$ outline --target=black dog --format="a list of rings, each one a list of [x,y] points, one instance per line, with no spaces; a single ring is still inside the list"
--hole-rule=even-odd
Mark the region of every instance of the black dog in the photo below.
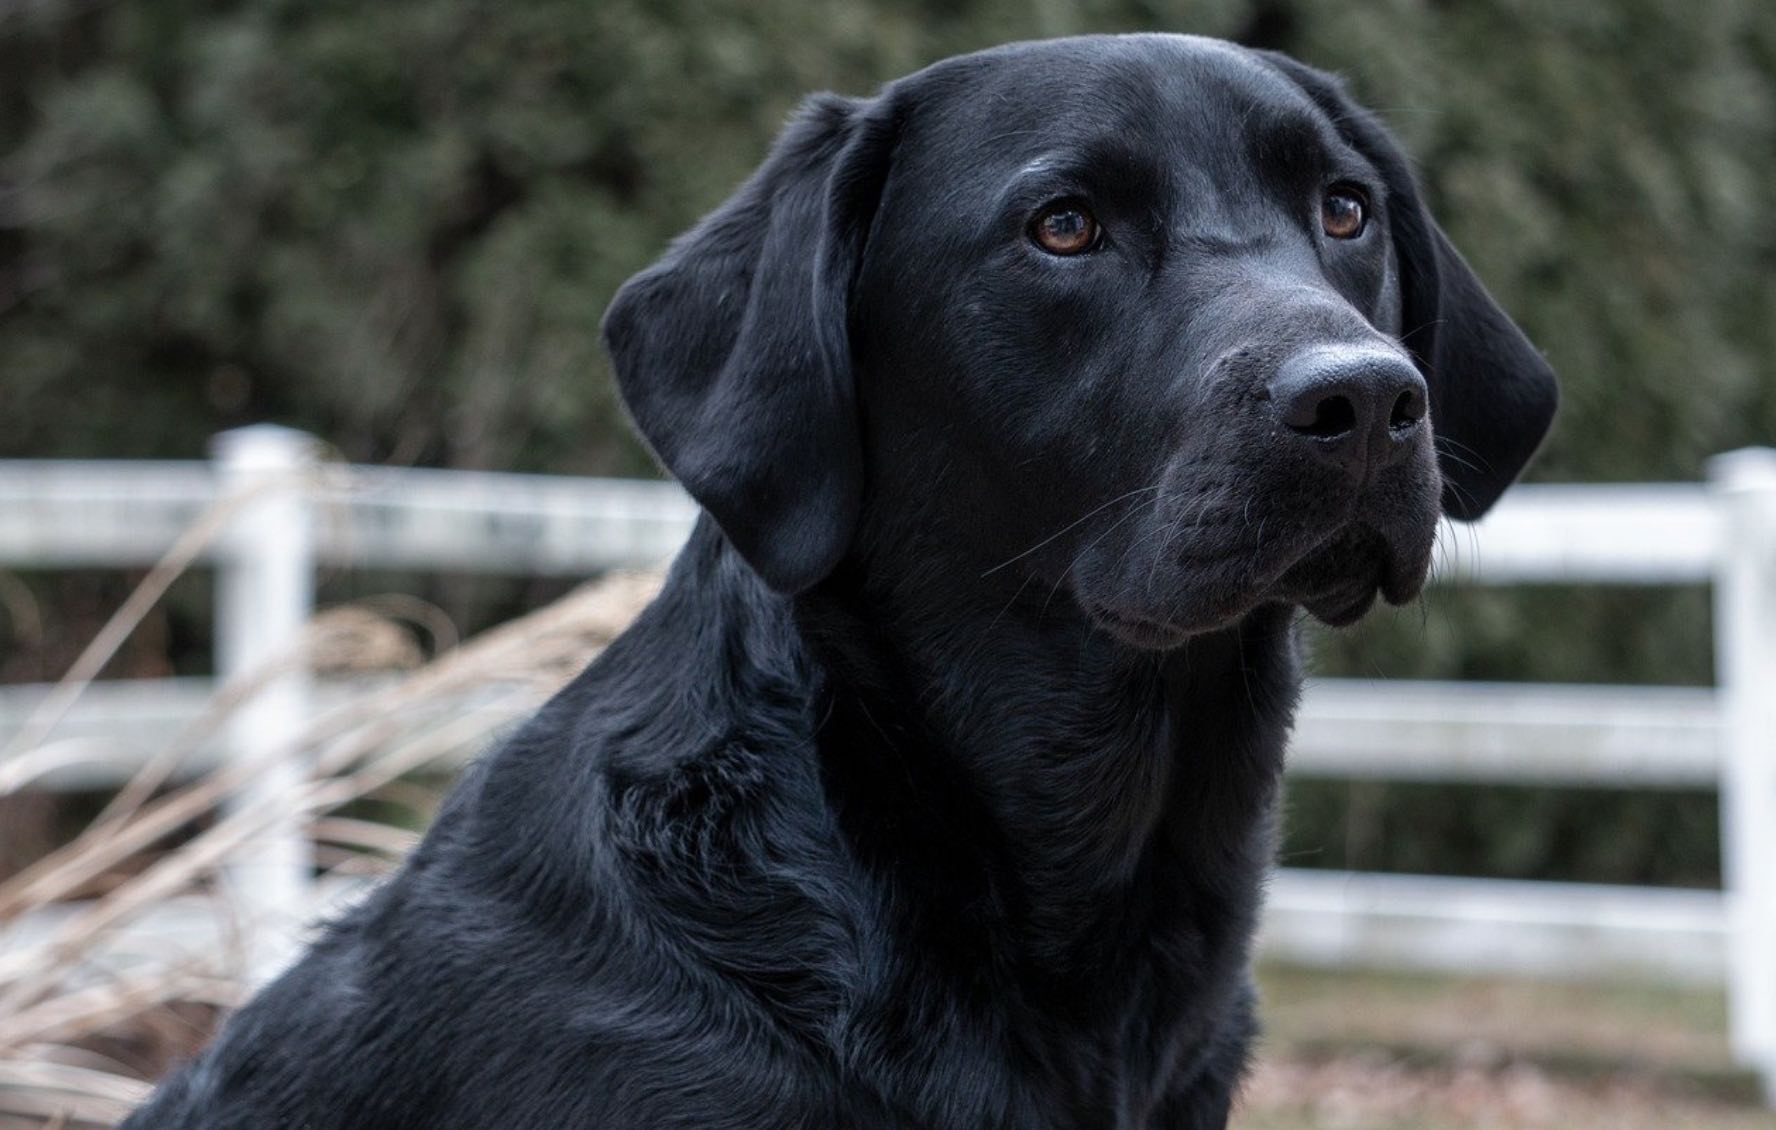
[[[1469,520],[1492,504],[1540,442],[1556,401],[1551,372],[1442,237],[1387,131],[1326,76],[1283,58],[1198,39],[1139,35],[1018,45],[939,63],[863,101],[818,97],[794,120],[755,178],[616,297],[604,329],[636,425],[707,512],[653,607],[598,662],[465,780],[406,869],[233,1019],[211,1050],[126,1124],[132,1128],[707,1127],[1223,1127],[1254,1026],[1247,963],[1297,676],[1291,632],[1297,606],[1336,624],[1419,592],[1439,511]]]

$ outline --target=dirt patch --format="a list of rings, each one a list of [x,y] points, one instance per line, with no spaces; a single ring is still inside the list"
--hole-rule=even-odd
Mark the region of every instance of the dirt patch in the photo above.
[[[1375,1056],[1342,1056],[1317,1061],[1268,1057],[1258,1063],[1232,1124],[1235,1130],[1612,1130],[1776,1130],[1776,1113],[1670,1091],[1664,1084],[1627,1075],[1584,1080],[1561,1078],[1524,1063],[1497,1069],[1470,1067],[1423,1069]]]

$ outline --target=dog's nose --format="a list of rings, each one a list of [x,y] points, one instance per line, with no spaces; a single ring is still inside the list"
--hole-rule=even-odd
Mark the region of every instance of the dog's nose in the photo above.
[[[1370,346],[1320,346],[1300,351],[1285,361],[1268,387],[1274,407],[1285,427],[1319,452],[1322,457],[1358,475],[1390,465],[1410,450],[1427,412],[1427,386],[1415,367],[1395,352]]]

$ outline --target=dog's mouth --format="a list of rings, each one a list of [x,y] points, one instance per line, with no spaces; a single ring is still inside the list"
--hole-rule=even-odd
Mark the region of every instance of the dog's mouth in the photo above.
[[[1352,526],[1289,568],[1272,587],[1272,595],[1298,603],[1314,617],[1331,626],[1342,627],[1355,622],[1369,611],[1378,595],[1396,607],[1417,598],[1428,574],[1431,538],[1416,539],[1408,544],[1386,537],[1370,526]]]
[[[1096,625],[1123,642],[1145,650],[1168,650],[1182,645],[1193,632],[1189,630],[1153,616],[1115,609],[1095,601],[1080,600],[1081,607]]]
[[[1363,579],[1302,601],[1302,607],[1318,619],[1331,626],[1342,627],[1356,622],[1372,607],[1379,590],[1373,580]]]
[[[1130,527],[1121,543],[1099,537],[1074,557],[1068,581],[1078,607],[1094,627],[1128,646],[1148,650],[1176,649],[1191,637],[1228,628],[1264,605],[1294,605],[1330,626],[1344,627],[1364,617],[1380,598],[1397,607],[1417,598],[1429,572],[1439,513],[1440,480],[1426,458],[1399,469],[1360,494],[1273,485],[1259,478],[1252,495],[1210,495],[1210,502],[1188,511],[1156,505],[1146,528]],[[1182,489],[1175,497],[1188,500],[1198,493]]]
[[[1356,622],[1372,608],[1378,596],[1395,606],[1412,602],[1423,588],[1430,560],[1431,536],[1387,537],[1371,525],[1351,523],[1267,579],[1242,572],[1236,577],[1210,574],[1198,577],[1179,600],[1162,603],[1114,603],[1075,589],[1078,604],[1093,624],[1123,643],[1145,650],[1168,650],[1181,646],[1193,635],[1230,625],[1258,606],[1269,603],[1295,603],[1329,626],[1342,627]]]

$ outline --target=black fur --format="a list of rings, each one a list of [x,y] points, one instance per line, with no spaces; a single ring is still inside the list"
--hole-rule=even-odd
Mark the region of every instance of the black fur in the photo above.
[[[605,328],[624,394],[642,433],[707,511],[655,604],[589,670],[466,777],[407,867],[240,1014],[126,1126],[230,1128],[629,1127],[1211,1128],[1224,1126],[1255,1023],[1246,968],[1297,677],[1291,630],[1298,605],[1337,623],[1419,591],[1439,506],[1468,519],[1489,506],[1533,451],[1553,411],[1550,373],[1440,235],[1386,132],[1323,74],[1213,41],[1145,35],[1025,44],[946,61],[858,101],[818,98],[794,121],[754,179],[614,300]],[[1279,423],[1266,385],[1284,359],[1327,344],[1414,355],[1429,382],[1435,432],[1454,441],[1440,474],[1428,428],[1406,429],[1397,460],[1352,478]],[[1106,233],[1095,251],[1060,260],[1026,238],[1031,215],[1057,197],[1087,201]],[[1331,182],[1361,184],[1377,213],[1364,237],[1334,244],[1320,232],[1319,198]]]

